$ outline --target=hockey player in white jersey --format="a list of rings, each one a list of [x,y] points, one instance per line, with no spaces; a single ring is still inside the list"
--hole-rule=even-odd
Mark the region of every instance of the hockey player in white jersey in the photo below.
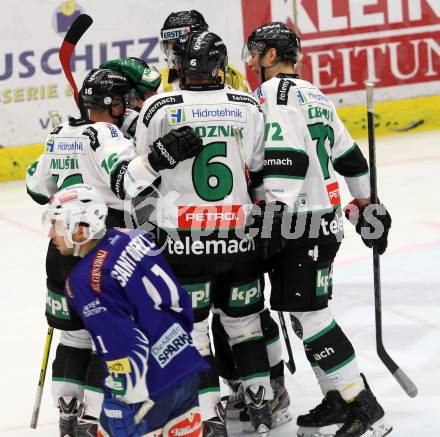
[[[173,47],[179,36],[196,31],[208,31],[209,27],[202,14],[196,10],[184,10],[171,13],[166,19],[161,30],[161,49],[169,65],[161,70],[162,82],[158,92],[167,92],[180,89],[180,82],[175,63]],[[290,402],[289,395],[285,388],[284,379],[284,363],[282,359],[282,347],[280,342],[279,327],[271,315],[270,311],[266,308],[260,315],[261,322],[268,351],[271,368],[271,383],[274,389],[274,399],[272,403],[274,416],[273,426],[277,426],[292,420],[288,409]],[[228,344],[226,332],[220,322],[218,315],[213,315],[211,326],[215,348],[219,352],[217,360],[220,373],[229,386],[231,394],[228,399],[226,411],[228,418],[239,418],[244,421],[248,421],[248,415],[243,408],[244,402],[244,394],[239,382],[233,358]],[[246,79],[237,68],[228,63],[224,71],[218,73],[226,85],[234,89],[249,93],[251,89]]]
[[[225,436],[224,411],[219,406],[220,394],[218,376],[208,334],[208,317],[211,306],[219,314],[233,350],[238,371],[246,392],[250,417],[255,430],[263,434],[269,431],[272,420],[268,403],[273,397],[269,377],[269,364],[258,313],[263,309],[263,288],[258,267],[258,253],[254,237],[248,230],[252,202],[243,168],[245,159],[255,190],[261,189],[263,158],[263,119],[257,102],[249,94],[225,88],[217,73],[226,67],[227,60],[226,47],[217,35],[207,32],[195,32],[184,36],[173,45],[182,85],[182,90],[158,95],[145,101],[136,130],[136,147],[142,154],[160,136],[177,126],[189,125],[204,139],[204,147],[196,158],[183,162],[176,168],[156,169],[152,165],[147,173],[139,158],[131,162],[127,171],[129,178],[152,185],[160,176],[161,180],[155,218],[158,229],[158,245],[163,246],[165,255],[182,285],[191,293],[195,317],[194,341],[199,351],[212,364],[212,371],[201,373],[200,401],[204,423],[204,436]]]
[[[259,27],[251,34],[243,51],[243,59],[260,76],[262,85],[255,91],[265,115],[265,151],[264,184],[267,211],[274,215],[270,237],[265,239],[263,224],[263,254],[273,263],[271,301],[272,309],[290,312],[295,333],[302,339],[307,357],[314,370],[325,397],[321,404],[307,414],[298,417],[298,436],[333,435],[327,427],[336,424],[340,427],[334,435],[340,437],[381,437],[392,431],[383,422],[384,412],[371,391],[364,376],[360,374],[353,346],[335,321],[328,305],[332,290],[332,275],[333,263],[343,235],[343,223],[336,172],[343,176],[360,209],[357,230],[368,247],[377,246],[381,254],[385,251],[391,218],[383,205],[370,206],[369,168],[360,150],[341,122],[331,101],[313,85],[294,74],[294,67],[299,55],[300,43],[296,33],[283,23],[276,22]]]
[[[117,126],[133,96],[133,89],[126,77],[115,71],[104,69],[94,69],[87,75],[80,92],[85,105],[89,112],[89,120],[70,119],[53,130],[46,141],[45,151],[36,162],[28,168],[26,180],[28,193],[38,203],[45,204],[55,192],[71,185],[83,182],[94,186],[109,207],[106,222],[108,227],[130,227],[130,210],[124,212],[124,177],[128,162],[137,156],[131,139],[125,137]],[[61,256],[54,245],[49,244],[46,263],[47,281],[47,295],[46,316],[50,325],[62,331],[52,372],[53,379],[52,392],[55,404],[60,407],[60,436],[88,436],[95,434],[102,401],[102,390],[101,386],[102,364],[91,351],[91,340],[80,319],[69,307],[64,292],[65,280],[78,261],[76,256]],[[78,404],[84,400],[81,417],[77,422]]]

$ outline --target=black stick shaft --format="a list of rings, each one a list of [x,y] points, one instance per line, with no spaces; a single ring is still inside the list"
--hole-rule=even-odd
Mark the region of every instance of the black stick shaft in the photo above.
[[[283,335],[289,359],[286,365],[291,374],[295,374],[296,368],[294,360],[290,341],[287,329],[283,312],[278,312],[278,314]]]
[[[404,390],[410,397],[415,397],[417,393],[417,388],[413,382],[400,368],[394,361],[387,352],[383,343],[382,326],[381,278],[380,273],[380,258],[377,248],[373,245],[373,261],[374,283],[375,309],[376,347],[378,355],[381,360],[387,368],[392,374]],[[369,156],[371,199],[371,204],[378,204],[377,183],[377,172],[376,161],[375,138],[374,113],[374,99],[373,92],[374,86],[371,82],[366,84],[367,98],[367,109]]]

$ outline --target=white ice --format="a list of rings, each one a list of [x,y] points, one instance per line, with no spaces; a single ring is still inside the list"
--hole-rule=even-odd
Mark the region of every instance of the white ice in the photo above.
[[[381,362],[375,351],[373,281],[371,253],[363,244],[348,222],[345,226],[346,236],[335,265],[333,310],[338,321],[354,344],[361,370],[367,375],[371,387],[386,411],[386,420],[394,426],[393,437],[440,437],[440,146],[440,132],[426,133],[409,133],[377,139],[378,181],[380,199],[386,204],[393,218],[388,250],[381,260],[382,278],[384,342],[391,356],[414,381],[420,391],[413,400],[407,396]],[[1,298],[3,303],[0,314],[0,383],[2,388],[0,399],[0,436],[57,436],[57,411],[52,405],[50,393],[50,366],[48,371],[38,427],[35,431],[29,427],[46,334],[46,324],[44,316],[45,294],[44,260],[48,240],[40,225],[43,208],[34,203],[26,194],[24,181],[0,184]],[[294,417],[306,412],[320,401],[321,395],[298,340],[292,336],[297,371],[295,375],[286,375],[292,403],[291,410]],[[274,437],[297,435],[295,421],[271,432]],[[350,200],[347,190],[342,188],[344,204]],[[230,436],[241,435],[236,424]],[[58,336],[54,336],[51,359]]]

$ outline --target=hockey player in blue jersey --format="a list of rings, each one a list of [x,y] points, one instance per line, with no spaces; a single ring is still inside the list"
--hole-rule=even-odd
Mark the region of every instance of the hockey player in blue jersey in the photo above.
[[[82,258],[70,275],[66,283],[66,293],[72,306],[82,319],[94,342],[97,354],[105,365],[104,402],[97,436],[133,437],[148,436],[170,437],[180,435],[195,437],[201,435],[201,416],[198,404],[198,371],[207,370],[207,365],[192,343],[193,316],[189,294],[178,284],[170,268],[149,237],[142,230],[106,229],[105,222],[107,207],[97,191],[90,185],[78,184],[62,190],[52,196],[45,218],[50,224],[49,236],[56,247],[64,256],[77,251]]]

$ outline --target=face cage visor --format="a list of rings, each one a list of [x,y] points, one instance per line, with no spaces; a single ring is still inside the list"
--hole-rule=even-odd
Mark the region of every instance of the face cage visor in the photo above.
[[[104,97],[103,101],[104,105],[113,107],[118,106],[120,103],[124,106],[131,105],[133,104],[136,97],[135,90],[134,88],[127,93],[123,94],[124,95],[108,96]]]
[[[169,68],[173,68],[176,64],[173,49],[173,45],[181,36],[191,32],[191,30],[189,26],[184,27],[162,30],[161,33],[160,49],[164,55],[166,61]]]
[[[259,57],[262,57],[265,51],[266,46],[265,43],[261,42],[248,41],[248,42],[244,44],[242,51],[241,57],[242,61],[246,64],[250,62],[253,56],[252,53],[253,49],[257,50]]]
[[[108,210],[105,204],[93,204],[83,208],[71,208],[67,209],[51,207],[43,214],[42,223],[44,228],[49,236],[50,229],[54,226],[56,234],[64,238],[67,247],[75,249],[74,256],[78,255],[80,247],[92,239],[102,238],[106,231],[105,218],[107,214]],[[83,241],[79,242],[73,241],[73,235],[78,231],[80,225],[88,226],[87,238]]]

